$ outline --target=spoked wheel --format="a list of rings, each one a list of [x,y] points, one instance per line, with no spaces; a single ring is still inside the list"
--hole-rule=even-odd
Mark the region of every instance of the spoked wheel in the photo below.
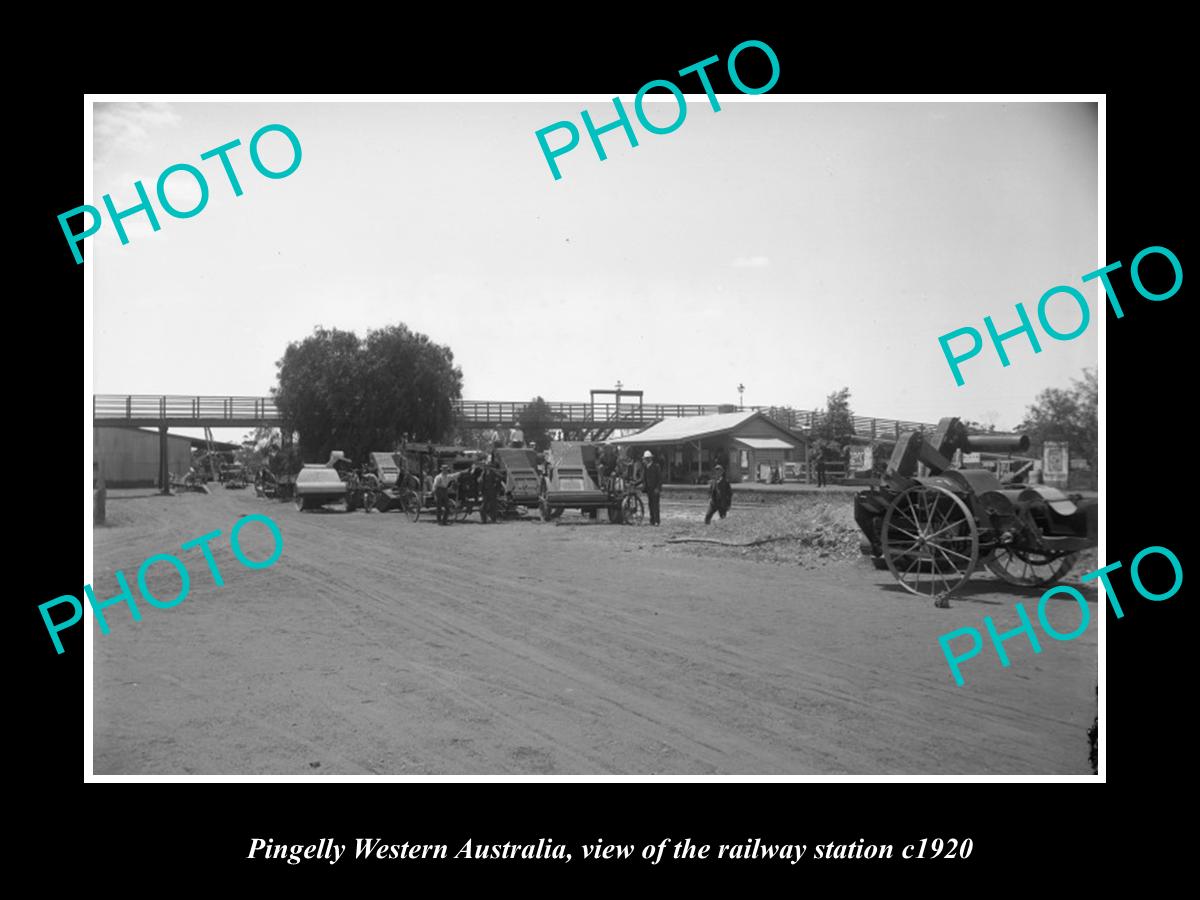
[[[881,538],[888,569],[905,589],[915,594],[930,597],[938,607],[948,606],[948,597],[967,583],[978,562],[978,530],[973,516],[964,502],[952,492],[937,486],[915,485],[902,492],[887,509],[881,528]]]
[[[626,495],[622,501],[621,510],[621,520],[624,524],[633,525],[637,525],[641,524],[644,516],[644,505],[640,498],[637,494],[631,493]]]
[[[412,522],[418,522],[422,508],[422,501],[419,495],[414,491],[410,489],[403,492],[401,499],[402,507],[405,513]]]
[[[1009,547],[998,547],[986,561],[987,568],[994,574],[1006,582],[1016,586],[1037,587],[1050,584],[1060,580],[1067,574],[1078,559],[1079,553],[1072,553],[1062,556],[1057,556],[1038,551],[1026,550]]]

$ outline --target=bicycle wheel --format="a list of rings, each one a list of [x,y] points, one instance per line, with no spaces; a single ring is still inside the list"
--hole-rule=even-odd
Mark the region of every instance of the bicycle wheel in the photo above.
[[[621,519],[624,524],[632,525],[641,524],[644,516],[644,506],[640,497],[634,493],[630,493],[625,496],[622,502],[621,509]]]

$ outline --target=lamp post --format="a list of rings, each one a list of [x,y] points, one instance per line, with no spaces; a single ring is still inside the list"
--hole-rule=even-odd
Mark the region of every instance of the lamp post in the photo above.
[[[743,409],[743,399],[744,385],[740,382],[737,388],[739,395],[739,410]]]

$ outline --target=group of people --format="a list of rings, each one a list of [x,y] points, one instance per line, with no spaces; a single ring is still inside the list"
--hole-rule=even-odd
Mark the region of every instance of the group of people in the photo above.
[[[500,522],[500,498],[505,486],[505,478],[495,466],[475,464],[463,472],[452,474],[449,464],[443,464],[438,474],[432,482],[438,525],[449,525],[454,518],[450,502],[450,489],[453,482],[458,481],[458,500],[460,504],[470,497],[478,496],[481,500],[480,511],[482,524]]]
[[[663,480],[661,467],[651,451],[647,450],[643,454],[643,461],[634,485],[641,488],[646,494],[651,526],[660,525],[660,503]],[[716,464],[713,468],[713,475],[709,485],[709,501],[704,523],[710,525],[715,514],[725,519],[732,502],[732,487],[727,479],[722,465]]]
[[[454,474],[449,465],[444,463],[430,486],[434,495],[438,525],[449,525],[453,520],[453,510],[451,504],[451,487],[457,480],[459,503],[471,496],[479,496],[481,500],[481,519],[484,524],[499,522],[499,500],[505,485],[505,480],[499,469],[490,465],[474,464],[470,469]],[[650,525],[655,526],[661,525],[661,496],[664,479],[662,468],[652,452],[648,450],[643,453],[641,465],[637,467],[633,486],[646,494]],[[705,524],[710,524],[714,516],[725,519],[732,502],[732,488],[725,475],[723,466],[718,464],[713,467],[713,476],[709,486],[709,501],[705,519]]]

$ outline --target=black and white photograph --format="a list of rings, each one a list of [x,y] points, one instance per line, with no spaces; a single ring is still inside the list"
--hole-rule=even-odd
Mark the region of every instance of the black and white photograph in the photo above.
[[[63,256],[82,258],[90,304],[85,445],[93,471],[89,591],[44,610],[47,644],[85,628],[88,777],[353,779],[446,776],[613,778],[1098,776],[1100,752],[1102,579],[1101,325],[1111,306],[1103,247],[1102,96],[809,98],[728,83],[724,50],[715,94],[692,73],[636,96],[93,97],[87,204],[63,219]],[[1111,273],[1124,303],[1170,291],[1175,257],[1157,249]]]

